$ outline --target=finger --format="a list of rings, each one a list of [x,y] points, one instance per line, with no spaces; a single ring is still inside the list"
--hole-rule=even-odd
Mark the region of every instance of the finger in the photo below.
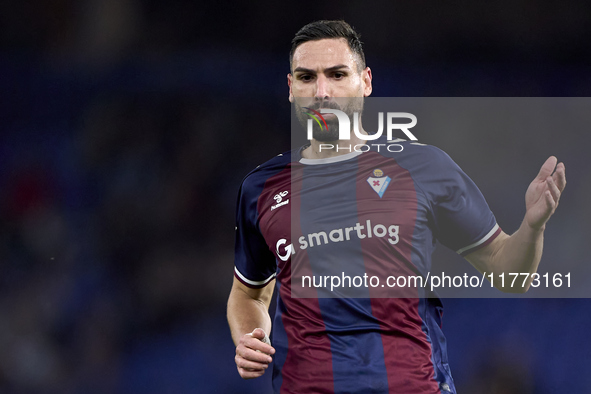
[[[244,369],[238,368],[238,371],[240,375],[243,379],[252,379],[257,378],[261,376],[266,372],[264,371],[249,371]]]
[[[265,370],[267,369],[269,365],[265,363],[260,363],[252,361],[245,359],[238,355],[236,355],[235,358],[236,365],[241,368],[251,371],[258,371]]]
[[[256,362],[263,363],[267,364],[272,362],[272,358],[267,354],[253,350],[249,348],[239,345],[236,349],[236,354],[244,359]]]
[[[271,355],[275,353],[275,349],[271,346],[261,341],[261,340],[250,337],[249,338],[248,333],[241,342],[242,343],[248,348],[262,352]]]
[[[555,202],[557,205],[560,198],[561,193],[554,180],[551,176],[547,178],[547,183],[548,189],[550,192],[554,202]]]
[[[546,204],[548,209],[549,215],[552,215],[553,211],[555,208],[557,204],[549,190],[547,190],[544,192],[544,196]]]
[[[560,162],[557,166],[555,171],[552,177],[557,186],[561,192],[565,189],[566,184],[565,167],[564,163]]]
[[[557,160],[558,159],[554,156],[550,156],[545,162],[542,166],[536,178],[542,181],[552,174],[556,166]]]
[[[237,369],[240,375],[243,379],[250,379],[257,378],[261,376],[265,373],[265,370],[251,370],[243,368],[237,366]]]
[[[250,334],[246,334],[242,337],[241,341],[246,347],[255,350],[271,355],[275,353],[275,349],[271,346],[261,341],[260,339],[254,338]]]

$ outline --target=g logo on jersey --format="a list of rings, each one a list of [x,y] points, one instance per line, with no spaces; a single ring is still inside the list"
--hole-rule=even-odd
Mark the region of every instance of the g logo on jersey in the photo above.
[[[287,243],[287,239],[279,239],[276,244],[276,251],[277,255],[282,261],[286,261],[289,259],[290,255],[295,254],[294,248],[293,248],[292,244],[290,244],[284,247],[284,253],[280,253],[280,246],[281,246]]]

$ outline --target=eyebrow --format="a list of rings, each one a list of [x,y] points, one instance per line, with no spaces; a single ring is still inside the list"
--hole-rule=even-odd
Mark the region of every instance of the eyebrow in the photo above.
[[[348,65],[341,64],[325,69],[325,72],[331,72],[339,70],[344,68],[349,69]],[[301,67],[297,67],[294,71],[294,73],[299,72],[312,73],[316,73],[316,71],[314,70]]]

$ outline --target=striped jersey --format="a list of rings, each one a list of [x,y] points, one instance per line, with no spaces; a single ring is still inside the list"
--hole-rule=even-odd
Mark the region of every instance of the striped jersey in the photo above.
[[[483,196],[472,180],[439,148],[403,140],[395,153],[378,144],[363,153],[355,151],[331,158],[314,160],[301,158],[301,149],[277,156],[249,173],[242,182],[237,204],[235,259],[235,276],[246,286],[260,289],[276,278],[277,306],[271,338],[276,351],[273,364],[273,385],[275,393],[456,393],[448,362],[445,338],[441,328],[443,309],[441,300],[421,287],[388,286],[386,280],[390,277],[427,277],[431,268],[431,256],[437,241],[463,255],[489,244],[501,231]]]

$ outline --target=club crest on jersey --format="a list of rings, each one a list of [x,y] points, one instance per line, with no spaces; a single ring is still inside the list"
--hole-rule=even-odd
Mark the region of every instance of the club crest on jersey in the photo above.
[[[276,203],[276,204],[271,206],[271,210],[273,210],[281,206],[285,205],[289,203],[289,199],[283,201],[283,198],[288,195],[288,191],[282,191],[274,196],[273,198],[275,199]]]
[[[372,188],[379,196],[381,198],[388,187],[391,180],[391,178],[385,175],[381,169],[374,169],[372,176],[368,177],[367,181]]]

